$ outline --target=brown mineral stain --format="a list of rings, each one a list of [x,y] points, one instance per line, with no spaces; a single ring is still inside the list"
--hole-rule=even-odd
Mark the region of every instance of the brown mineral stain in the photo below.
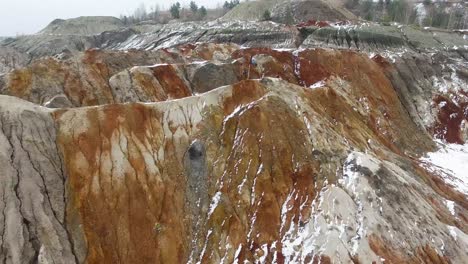
[[[376,235],[369,235],[367,238],[370,247],[373,252],[378,256],[385,259],[385,263],[390,263],[388,264],[396,263],[394,264],[401,263],[407,263],[405,257],[398,251],[397,251],[390,247],[389,243],[386,242]]]
[[[85,64],[92,64],[99,60],[100,59],[100,55],[102,51],[98,49],[89,49],[85,51],[84,54],[82,61]]]
[[[179,76],[176,70],[173,65],[158,65],[152,69],[154,73],[154,75],[158,80],[166,94],[174,98],[181,98],[190,96],[192,94],[190,88],[186,85],[181,76]]]
[[[312,262],[307,262],[305,263],[320,264],[331,264],[332,262],[330,258],[330,257],[322,255],[318,256],[316,256],[318,255],[314,256]]]
[[[171,94],[167,95],[162,86],[154,82],[154,78],[156,78],[152,75],[148,75],[148,74],[137,71],[132,73],[133,82],[139,86],[143,90],[142,92],[151,99],[148,101],[154,102],[163,101],[167,100],[169,97],[177,99],[178,98]]]
[[[293,83],[298,83],[298,81],[295,77],[293,72],[294,66],[294,60],[293,56],[290,52],[273,50],[269,48],[249,48],[245,49],[240,49],[232,53],[232,59],[242,59],[243,63],[241,67],[243,71],[240,73],[244,73],[246,71],[247,74],[243,74],[243,76],[238,76],[239,79],[246,79],[247,77],[250,79],[255,79],[265,77],[282,78],[289,81]],[[276,63],[270,63],[272,62],[266,64],[263,72],[257,72],[256,62],[253,62],[254,55],[269,55],[276,60]]]
[[[367,146],[367,140],[374,137],[362,118],[357,112],[353,110],[351,106],[345,102],[343,98],[336,93],[333,89],[327,87],[323,89],[311,90],[306,90],[305,93],[306,98],[313,109],[323,118],[329,121],[332,125],[330,128],[343,135],[355,145],[365,150]]]
[[[264,47],[256,47],[254,48],[238,49],[232,54],[232,58],[236,59],[240,58],[244,58],[248,61],[250,62],[250,59],[256,55],[260,54],[264,54],[269,55],[277,59],[279,63],[291,65],[293,62],[293,58],[291,53],[286,51],[280,51],[274,50],[270,48]]]
[[[327,79],[333,74],[320,64],[312,62],[306,58],[302,58],[302,54],[297,57],[296,62],[296,68],[298,72],[300,81],[304,86],[309,86],[315,84],[314,83]]]
[[[442,256],[438,254],[436,250],[431,247],[427,245],[421,246],[417,248],[415,252],[411,252],[411,255],[403,253],[391,247],[391,244],[386,241],[384,241],[376,235],[371,235],[367,237],[369,244],[370,248],[374,251],[375,254],[385,259],[385,263],[393,264],[402,263],[415,263],[413,264],[422,263],[447,264],[451,263],[446,256]]]
[[[430,143],[430,138],[423,134],[419,135],[413,133],[416,127],[407,115],[386,75],[378,65],[386,62],[382,59],[376,58],[374,62],[365,55],[352,51],[341,51],[318,49],[302,51],[295,55],[285,51],[277,51],[266,48],[250,48],[235,51],[231,57],[244,59],[234,64],[238,70],[240,79],[266,77],[279,77],[293,83],[299,84],[307,87],[321,81],[338,77],[349,83],[353,90],[345,91],[351,93],[355,100],[366,99],[370,110],[369,117],[364,118],[367,122],[366,126],[372,129],[373,133],[381,143],[396,153],[401,154],[401,147],[412,148],[410,152],[415,152],[432,147]],[[268,62],[260,69],[251,65],[251,59],[258,54],[270,55],[275,60]],[[325,109],[336,104],[336,113],[340,112],[344,102],[334,103],[332,98],[331,105],[323,106]],[[343,116],[342,120],[349,129],[352,124]],[[414,141],[422,142],[422,146],[414,147]],[[402,132],[406,136],[401,136]]]
[[[164,113],[158,112],[173,103],[160,103],[156,106],[137,104],[112,105],[76,110],[60,110],[53,113],[59,128],[58,142],[64,157],[71,199],[70,212],[74,212],[73,222],[81,222],[89,249],[87,263],[186,263],[192,249],[191,216],[186,207],[186,173],[181,156],[192,140],[202,139],[207,148],[207,193],[211,199],[217,194],[221,197],[213,207],[206,205],[207,217],[201,226],[196,242],[206,249],[200,259],[205,263],[217,263],[225,254],[227,262],[256,262],[261,256],[271,263],[276,256],[278,263],[287,262],[281,248],[281,241],[287,230],[302,227],[311,221],[312,204],[325,180],[330,184],[335,182],[337,165],[324,163],[314,154],[315,144],[334,145],[319,135],[324,130],[348,142],[336,142],[337,153],[351,146],[356,150],[371,151],[373,143],[383,150],[374,152],[385,157],[385,150],[407,159],[412,151],[431,149],[431,138],[420,134],[404,110],[390,82],[379,65],[385,63],[379,59],[371,60],[365,55],[350,51],[310,50],[294,55],[289,52],[260,48],[236,50],[231,57],[244,59],[234,64],[241,75],[245,69],[251,69],[250,79],[264,76],[284,78],[301,86],[283,86],[306,104],[308,110],[301,113],[268,87],[267,83],[256,80],[244,80],[225,90],[225,97],[209,109],[200,109],[202,120],[194,125],[188,120],[181,124],[172,120],[163,120]],[[370,248],[389,263],[415,263],[422,262],[445,263],[446,258],[427,246],[418,247],[410,257],[375,235],[368,236]],[[168,97],[180,98],[192,95],[190,89],[177,69],[178,65],[159,65],[151,68],[153,74]],[[100,78],[111,75],[112,67],[100,61],[98,51],[89,51],[84,58],[90,66],[91,75],[101,87]],[[418,171],[419,175],[438,193],[450,192],[450,188],[444,185],[426,172]],[[263,71],[250,65],[250,59],[258,53],[275,58],[264,65]],[[181,48],[183,53],[192,55],[197,52],[208,58],[215,52],[188,45]],[[330,256],[309,255],[299,261],[306,263],[332,263]],[[149,76],[137,76],[135,80],[147,89],[153,89]],[[319,136],[312,139],[303,118],[308,118]],[[466,208],[462,195],[453,193],[445,195]],[[325,85],[315,90],[307,87],[324,79]],[[87,121],[88,127],[81,129],[80,118]],[[101,91],[92,100],[99,101],[105,93]],[[325,165],[331,168],[332,173],[324,172]],[[84,93],[82,101],[92,102]],[[357,256],[350,256],[355,263],[359,263]],[[72,74],[70,83],[78,85]],[[239,247],[239,255],[233,254]]]
[[[207,60],[211,60],[215,59],[215,54],[219,54],[227,56],[231,54],[235,51],[239,49],[239,46],[235,44],[231,43],[218,44],[212,43],[201,43],[203,44],[198,44],[193,51],[196,56],[202,59]]]
[[[61,70],[59,66],[56,61],[50,58],[40,60],[29,68],[20,69],[12,71],[9,76],[8,88],[11,95],[24,99],[28,100],[32,92],[33,80],[38,77],[41,79],[48,79],[52,76],[61,74]]]
[[[71,131],[60,130],[58,141],[63,151],[69,177],[69,188],[73,196],[74,204],[68,205],[77,209],[86,238],[89,252],[87,258],[87,263],[183,263],[187,256],[187,246],[182,238],[187,236],[183,219],[184,194],[180,182],[180,168],[169,169],[162,175],[148,169],[147,159],[142,155],[156,156],[150,144],[142,148],[141,144],[148,143],[147,137],[152,121],[149,117],[157,117],[151,110],[142,105],[135,104],[124,107],[120,105],[110,105],[101,109],[93,108],[87,109],[85,115],[90,125],[84,133],[76,134],[72,131],[80,127],[72,127]],[[61,120],[66,117],[63,112],[55,114],[59,124],[67,123],[71,120]],[[153,136],[159,136],[163,131],[151,129]],[[122,152],[123,157],[118,158],[112,154]],[[83,163],[80,156],[84,157],[87,162]]]
[[[23,70],[15,70],[10,74],[9,79],[9,83],[8,85],[11,95],[21,98],[27,98],[27,96],[29,96],[32,83],[32,72],[26,69],[21,69]]]
[[[225,99],[224,105],[224,112],[226,116],[231,113],[239,106],[247,104],[256,100],[263,96],[266,92],[266,89],[260,84],[256,81],[246,80],[247,81],[242,81],[233,85],[232,88],[232,95]]]
[[[372,59],[375,62],[383,69],[386,70],[391,68],[392,67],[390,63],[388,60],[379,54],[376,55],[372,57]]]
[[[303,123],[295,117],[295,113],[283,102],[277,98],[273,97],[262,98],[253,102],[243,111],[231,113],[241,103],[246,103],[233,93],[233,97],[225,102],[230,106],[225,109],[225,116],[232,115],[225,123],[222,135],[222,146],[225,151],[226,163],[224,169],[226,177],[220,178],[223,184],[222,192],[232,203],[219,205],[208,222],[209,229],[218,232],[225,232],[231,244],[236,245],[242,245],[242,250],[237,259],[239,261],[252,261],[260,256],[265,256],[266,260],[272,261],[275,254],[279,259],[283,259],[281,251],[278,244],[275,251],[271,250],[273,243],[281,240],[282,234],[280,230],[288,230],[290,225],[302,225],[310,212],[311,203],[316,193],[314,185],[318,172],[319,163],[309,158],[311,148],[306,142],[305,133],[306,129]],[[242,81],[236,89],[240,92],[244,89],[253,90],[251,86],[254,81]],[[290,208],[284,215],[287,225],[282,227],[281,209],[283,205]],[[210,247],[215,247],[219,242],[219,237],[213,237],[207,242]],[[254,197],[255,201],[248,199],[244,200],[243,192],[249,193],[247,197]],[[208,263],[212,253],[208,253],[202,257]],[[230,217],[232,209],[242,218]],[[288,196],[293,197],[285,204]],[[226,224],[221,229],[221,223]]]

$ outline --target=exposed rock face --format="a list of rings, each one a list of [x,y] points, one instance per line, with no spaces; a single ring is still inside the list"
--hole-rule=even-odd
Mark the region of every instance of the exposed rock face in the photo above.
[[[204,63],[201,65],[196,65],[190,69],[191,73],[189,77],[190,81],[193,86],[193,91],[196,93],[201,93],[209,91],[222,86],[232,84],[237,82],[238,80],[236,65],[230,64],[231,63],[218,65],[211,63]]]
[[[7,69],[0,79],[0,161],[2,186],[0,194],[0,263],[285,263],[468,263],[468,182],[466,172],[468,125],[468,76],[465,41],[457,35],[414,30],[404,27],[364,24],[359,26],[315,24],[296,28],[273,23],[209,22],[159,26],[151,25],[106,32],[95,36],[57,34],[57,42],[49,42],[53,37],[45,34],[4,41],[5,49],[31,52],[26,62]],[[102,49],[83,50],[88,46]]]
[[[121,50],[135,49],[152,50],[174,47],[179,45],[199,42],[206,43],[234,43],[247,46],[267,46],[279,48],[295,48],[300,40],[299,32],[295,28],[269,22],[214,21],[210,22],[192,22],[161,25],[136,26],[129,28],[123,28],[111,31],[107,31],[97,35],[89,35],[47,34],[43,33],[4,41],[0,43],[0,47],[6,47],[13,48],[21,52],[30,54],[34,58],[50,55],[51,56],[63,53],[65,51],[76,52],[94,48]]]
[[[424,31],[413,29],[407,26],[386,26],[374,24],[364,24],[360,25],[355,25],[333,26],[319,27],[313,26],[300,29],[307,37],[304,41],[301,46],[307,48],[326,45],[332,47],[357,49],[367,51],[378,51],[382,52],[387,51],[399,52],[406,51],[426,52],[445,51],[456,54],[457,57],[461,56],[466,59],[467,55],[466,42],[461,35],[427,30]]]
[[[421,127],[426,127],[428,131],[436,137],[450,143],[454,143],[463,144],[466,139],[464,136],[464,125],[468,119],[466,110],[468,101],[467,92],[467,83],[468,79],[462,74],[467,68],[466,62],[458,60],[439,54],[406,54],[400,57],[396,57],[394,63],[394,67],[389,67],[382,65],[386,70],[387,74],[392,82],[402,101],[415,122]]]
[[[156,61],[165,62],[183,62],[182,58],[176,54],[167,53],[164,51],[150,52],[140,51],[134,51],[122,53],[108,52],[103,52],[96,50],[91,50],[67,60],[62,60],[48,57],[34,62],[30,67],[14,71],[5,77],[5,86],[1,87],[2,93],[8,94],[34,102],[43,106],[58,95],[66,97],[72,106],[81,106],[114,103],[114,97],[110,88],[109,80],[112,76],[129,67],[139,64],[144,65],[151,64]]]
[[[345,24],[340,23],[336,24],[320,23],[316,26],[291,26],[270,22],[217,20],[209,22],[197,22],[175,23],[165,25],[153,24],[144,24],[118,28],[93,35],[83,33],[70,35],[66,33],[54,34],[43,33],[4,40],[0,42],[0,70],[4,60],[1,50],[6,49],[14,50],[28,57],[27,63],[43,56],[55,56],[61,58],[90,49],[123,50],[136,49],[148,51],[176,47],[182,45],[197,43],[233,43],[246,47],[299,48],[323,47],[348,48],[370,51],[401,50],[410,50],[418,52],[431,52],[445,50],[467,58],[466,41],[462,35],[433,29],[422,30],[400,25],[385,26],[371,23]],[[73,30],[73,26],[64,26],[64,31]],[[73,21],[59,22],[68,25],[76,22]],[[14,68],[10,66],[2,70],[5,72]],[[89,22],[90,27],[96,27],[95,23]]]
[[[2,213],[0,219],[1,246],[0,257],[2,263],[28,263],[37,262],[42,263],[59,262],[76,263],[71,237],[68,234],[66,206],[68,200],[65,189],[66,172],[56,145],[56,131],[54,121],[48,110],[12,97],[0,96],[0,163],[2,170],[0,175],[2,183],[0,209]]]

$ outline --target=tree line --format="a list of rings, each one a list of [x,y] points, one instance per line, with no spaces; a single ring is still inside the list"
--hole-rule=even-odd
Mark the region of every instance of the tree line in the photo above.
[[[425,27],[435,27],[447,29],[458,29],[467,27],[467,22],[466,8],[461,4],[455,4],[440,0],[430,1],[432,0],[423,0],[420,4],[415,6],[407,0],[379,0],[375,2],[371,0],[347,0],[345,5],[349,10],[363,18],[370,21],[385,22],[398,22],[406,24],[414,24]]]
[[[144,21],[153,21],[164,24],[174,19],[179,19],[185,21],[197,21],[209,18],[214,19],[220,17],[236,6],[240,4],[240,0],[231,0],[229,1],[225,1],[223,5],[219,4],[216,8],[208,9],[204,5],[199,6],[195,1],[191,1],[188,6],[182,6],[180,2],[176,2],[170,5],[169,9],[162,9],[160,5],[156,4],[148,9],[143,3],[130,15],[121,15],[120,19],[127,25],[135,24]]]
[[[194,1],[190,1],[189,7],[190,11],[193,16],[198,16],[199,20],[207,16],[207,10],[204,6],[198,7],[198,6]],[[172,4],[169,10],[172,17],[172,18],[176,19],[180,19],[181,17],[181,12],[182,8],[180,3],[176,2],[175,4]]]

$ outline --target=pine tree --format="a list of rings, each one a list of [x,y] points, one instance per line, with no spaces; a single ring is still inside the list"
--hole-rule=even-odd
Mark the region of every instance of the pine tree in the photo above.
[[[384,1],[383,0],[379,0],[377,6],[377,7],[379,11],[383,11],[384,7]]]
[[[364,18],[365,19],[371,21],[373,20],[373,1],[371,0],[365,0],[362,4],[361,11],[362,9],[362,14]]]
[[[269,10],[265,10],[262,16],[262,19],[265,21],[270,21],[271,19],[271,14]]]
[[[206,17],[207,13],[207,11],[205,7],[203,6],[201,6],[199,10],[200,15],[202,18]]]
[[[193,1],[191,1],[190,4],[190,9],[194,15],[196,12],[197,14],[198,8],[197,4]]]
[[[411,14],[411,9],[407,1],[405,0],[393,0],[390,4],[388,10],[389,15],[392,21],[406,23],[409,21],[409,17]]]
[[[238,5],[239,5],[240,1],[238,0],[231,0],[230,2],[226,1],[224,3],[223,8],[228,10],[232,9]]]
[[[173,18],[178,19],[180,18],[180,12],[181,6],[179,2],[178,2],[174,4],[170,7],[170,12]]]

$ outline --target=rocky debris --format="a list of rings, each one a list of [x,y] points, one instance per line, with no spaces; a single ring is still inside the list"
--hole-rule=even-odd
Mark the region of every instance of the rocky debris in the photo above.
[[[186,194],[187,206],[186,210],[190,212],[190,216],[191,228],[190,232],[192,241],[196,241],[198,237],[200,237],[206,229],[204,227],[205,222],[210,203],[210,198],[208,194],[209,178],[207,165],[206,149],[204,143],[198,140],[194,140],[189,147],[184,157],[185,176],[187,176],[186,183]],[[192,243],[193,249],[188,253],[192,256],[197,256],[201,253],[202,247],[202,243]]]

